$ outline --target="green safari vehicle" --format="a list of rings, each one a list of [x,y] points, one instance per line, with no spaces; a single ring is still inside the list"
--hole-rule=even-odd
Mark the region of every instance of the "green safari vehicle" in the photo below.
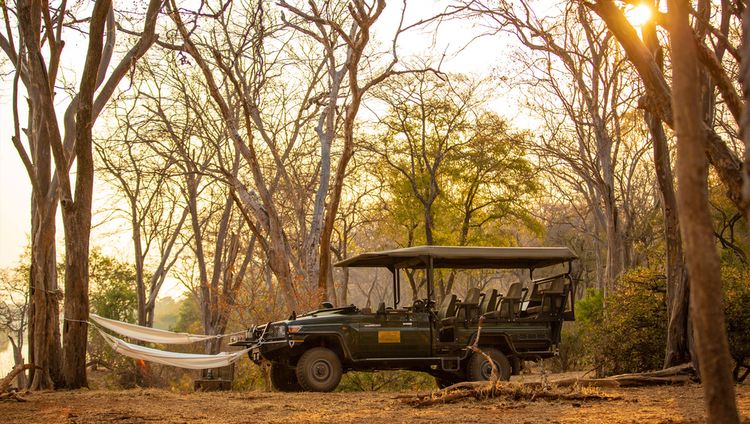
[[[493,359],[503,380],[520,371],[523,360],[534,360],[555,356],[563,321],[574,319],[573,300],[575,285],[571,275],[572,262],[578,258],[566,247],[476,247],[420,246],[407,248],[361,254],[334,265],[340,267],[367,267],[386,268],[392,274],[393,305],[388,307],[382,302],[375,311],[351,305],[337,308],[325,302],[320,309],[298,315],[293,312],[289,319],[252,327],[242,336],[232,338],[230,346],[251,347],[249,358],[258,364],[265,360],[271,363],[271,381],[276,389],[282,391],[332,391],[337,387],[344,372],[352,370],[410,370],[426,372],[434,376],[441,387],[463,381],[477,381],[490,379],[491,366],[486,359],[467,348],[476,339],[480,316],[484,318],[478,346]],[[504,294],[493,288],[485,292],[473,287],[462,300],[449,293],[437,306],[435,300],[435,274],[438,269],[469,270],[521,269],[529,271],[529,281],[512,283]],[[410,270],[420,270],[425,277],[426,298],[413,300],[412,305],[400,306],[401,275]],[[545,268],[547,277],[534,280],[534,271]],[[551,270],[562,272],[550,275]]]

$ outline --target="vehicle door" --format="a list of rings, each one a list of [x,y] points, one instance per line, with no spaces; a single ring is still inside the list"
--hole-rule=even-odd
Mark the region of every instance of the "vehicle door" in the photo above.
[[[389,310],[382,314],[374,314],[371,319],[363,320],[356,329],[356,351],[355,356],[360,359],[385,358],[418,358],[431,356],[430,339],[430,324],[428,312],[416,312],[401,310]]]

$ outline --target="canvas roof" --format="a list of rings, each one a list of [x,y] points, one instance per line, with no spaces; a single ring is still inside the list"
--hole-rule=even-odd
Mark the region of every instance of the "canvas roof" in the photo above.
[[[417,246],[406,248],[364,253],[336,263],[336,267],[383,267],[406,268],[425,268],[424,258],[432,257],[434,268],[480,269],[485,268],[492,269],[539,268],[568,262],[578,257],[567,247],[469,247],[447,246]]]

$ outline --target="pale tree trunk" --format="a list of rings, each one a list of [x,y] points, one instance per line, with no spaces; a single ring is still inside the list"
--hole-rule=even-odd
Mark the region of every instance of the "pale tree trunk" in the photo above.
[[[50,389],[62,383],[62,377],[60,372],[59,302],[59,295],[56,278],[55,227],[56,198],[52,195],[51,164],[51,145],[54,134],[50,134],[50,122],[55,119],[50,107],[45,107],[45,103],[51,103],[50,89],[39,45],[40,16],[41,12],[40,5],[27,2],[18,2],[18,20],[21,33],[19,39],[27,51],[27,56],[19,55],[16,62],[17,76],[23,72],[29,100],[29,143],[34,164],[33,168],[26,165],[32,184],[32,233],[31,302],[29,313],[29,360],[36,366],[31,373],[31,389]],[[15,116],[16,130],[15,138],[20,145],[17,112]],[[17,150],[24,157],[25,151],[17,146]],[[25,62],[25,68],[20,62]]]
[[[687,3],[675,0],[669,0],[668,4],[670,19],[670,42],[672,46],[673,80],[672,105],[677,143],[677,176],[679,182],[677,196],[681,227],[690,279],[690,305],[706,407],[709,422],[739,423],[731,371],[731,363],[722,304],[722,289],[719,257],[716,248],[708,202],[708,165],[705,154],[708,141],[702,114],[695,105],[700,104],[701,86],[695,82],[699,80],[698,64],[692,30],[689,24]]]
[[[677,204],[674,189],[669,148],[661,120],[649,112],[645,112],[645,118],[651,136],[654,155],[655,172],[662,201],[663,220],[666,249],[667,307],[668,322],[664,369],[687,362],[691,360],[688,329],[689,309],[689,283],[684,261],[677,209]],[[642,28],[644,41],[659,67],[663,67],[663,52],[659,44],[654,23],[649,23]]]

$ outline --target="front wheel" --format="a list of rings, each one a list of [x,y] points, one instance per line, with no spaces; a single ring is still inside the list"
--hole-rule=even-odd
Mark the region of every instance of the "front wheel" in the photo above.
[[[486,381],[490,380],[492,368],[489,362],[482,354],[474,353],[469,360],[467,368],[467,377],[472,381]],[[511,371],[511,366],[507,357],[501,352],[494,348],[485,347],[480,349],[492,359],[498,369],[499,376],[499,380],[506,381],[510,379]]]
[[[333,391],[338,385],[343,374],[341,362],[336,353],[329,349],[322,347],[316,347],[305,352],[300,358],[297,364],[296,371],[296,375],[300,385],[304,391],[327,392]]]

